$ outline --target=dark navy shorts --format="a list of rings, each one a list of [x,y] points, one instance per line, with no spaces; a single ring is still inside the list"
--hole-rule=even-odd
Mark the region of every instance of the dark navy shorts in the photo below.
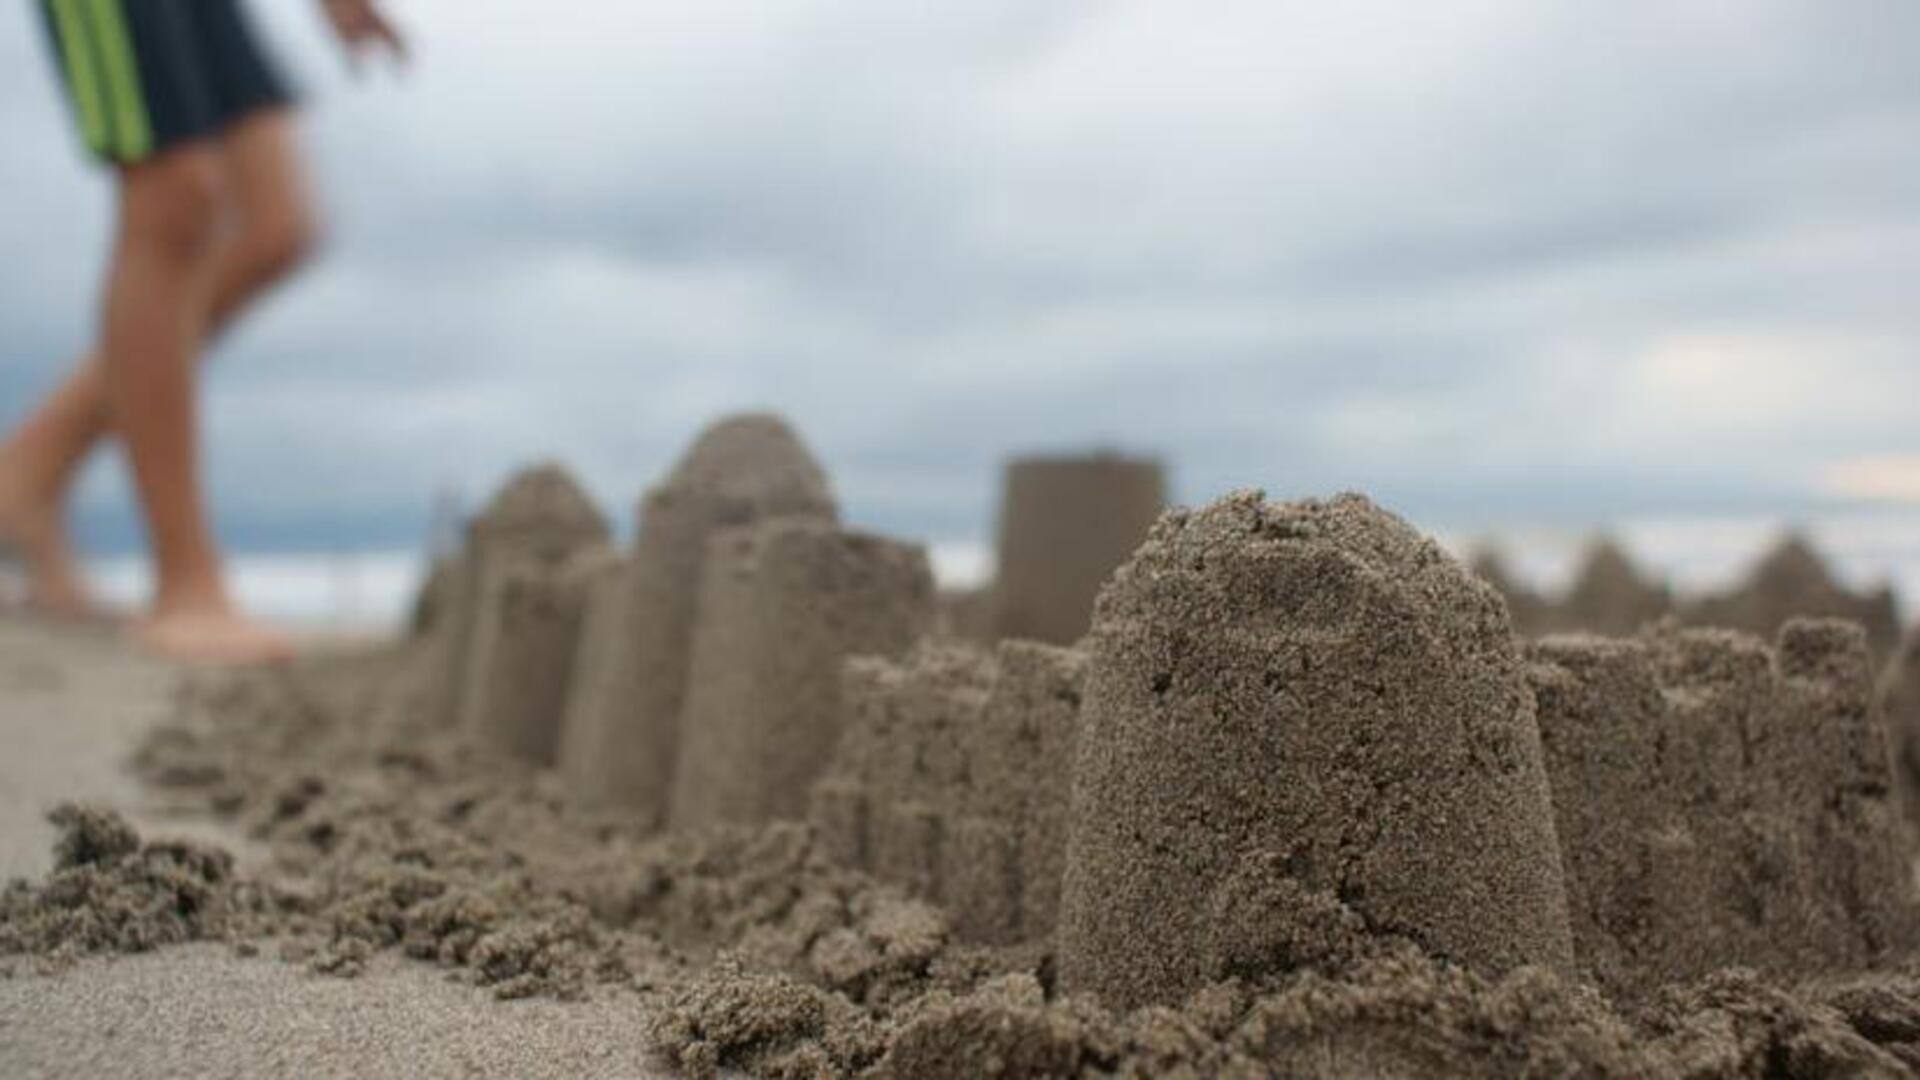
[[[294,100],[286,82],[250,26],[240,0],[39,0],[78,126],[87,147],[106,161],[137,163],[179,144],[218,135],[252,112],[289,105]]]

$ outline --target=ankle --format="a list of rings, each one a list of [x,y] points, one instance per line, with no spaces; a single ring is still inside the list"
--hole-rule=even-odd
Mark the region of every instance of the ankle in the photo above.
[[[191,616],[229,616],[235,614],[237,609],[224,585],[217,580],[187,582],[163,585],[156,594],[152,607],[153,616],[157,619]]]

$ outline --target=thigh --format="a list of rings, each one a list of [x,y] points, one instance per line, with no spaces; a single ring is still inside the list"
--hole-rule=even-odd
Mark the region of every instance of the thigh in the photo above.
[[[272,223],[297,227],[309,224],[313,213],[298,136],[296,114],[288,107],[253,111],[232,125],[220,138],[217,146],[225,177],[228,202],[244,229],[248,224]]]

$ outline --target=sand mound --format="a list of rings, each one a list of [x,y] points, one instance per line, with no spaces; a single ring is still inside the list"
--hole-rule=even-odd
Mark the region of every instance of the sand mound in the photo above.
[[[1497,973],[1528,962],[1566,969],[1572,958],[1560,869],[1533,711],[1504,607],[1494,593],[1430,541],[1359,496],[1279,505],[1242,493],[1195,513],[1169,513],[1100,597],[1076,765],[1059,947],[1063,984],[1119,1005],[1175,1002],[1208,981],[1233,975],[1256,978],[1306,965],[1333,968],[1361,957],[1375,939],[1400,939],[1470,968]]]

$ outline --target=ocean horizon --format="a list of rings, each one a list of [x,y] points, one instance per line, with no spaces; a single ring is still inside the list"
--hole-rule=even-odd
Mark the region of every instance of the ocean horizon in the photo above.
[[[1686,593],[1731,586],[1791,527],[1807,534],[1841,580],[1855,589],[1891,585],[1899,598],[1903,618],[1911,623],[1920,593],[1920,513],[1860,513],[1821,515],[1790,522],[1777,517],[1657,517],[1624,519],[1604,530],[1621,542],[1647,573]],[[424,577],[428,557],[419,549],[236,553],[231,562],[234,588],[249,609],[271,620],[316,633],[380,633],[400,628]],[[1581,552],[1596,533],[1591,529],[1521,523],[1460,529],[1431,528],[1434,537],[1463,557],[1487,543],[1499,551],[1519,579],[1547,592],[1565,588],[1578,568]],[[942,588],[972,588],[991,580],[994,570],[991,543],[976,538],[930,542],[928,554]],[[101,596],[116,607],[135,608],[147,597],[152,575],[143,556],[121,555],[88,560],[89,571]]]

